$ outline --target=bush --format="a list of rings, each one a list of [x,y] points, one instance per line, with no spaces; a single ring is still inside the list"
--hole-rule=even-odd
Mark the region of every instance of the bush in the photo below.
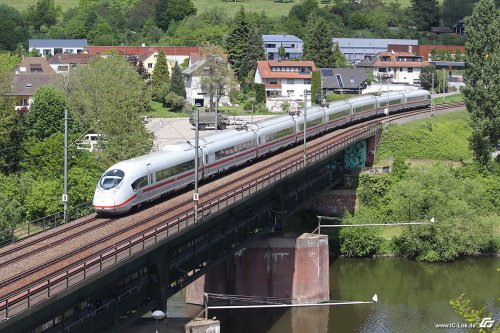
[[[173,112],[180,112],[183,110],[185,103],[185,99],[181,96],[178,95],[173,92],[170,92],[166,95],[165,100],[165,104],[166,106],[171,108]]]
[[[340,251],[342,255],[349,257],[362,257],[371,256],[378,253],[383,241],[382,237],[380,235],[380,227],[345,227],[340,229]],[[342,224],[362,224],[373,223],[376,219],[372,210],[360,208],[356,211],[355,215],[346,215],[343,220]]]

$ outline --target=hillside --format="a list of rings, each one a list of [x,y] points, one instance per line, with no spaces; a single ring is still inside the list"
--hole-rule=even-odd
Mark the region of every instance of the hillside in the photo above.
[[[242,5],[247,12],[265,12],[267,16],[274,17],[287,15],[290,9],[296,4],[300,3],[300,0],[296,0],[286,3],[277,3],[272,0],[246,0],[242,2],[223,2],[220,0],[192,0],[199,13],[217,6],[225,8],[229,16],[233,16]],[[9,5],[21,11],[25,10],[30,5],[37,2],[33,0],[0,0],[0,3]],[[56,4],[60,5],[64,11],[77,5],[79,0],[55,0]],[[403,7],[410,6],[410,0],[394,0],[397,2],[401,3]]]

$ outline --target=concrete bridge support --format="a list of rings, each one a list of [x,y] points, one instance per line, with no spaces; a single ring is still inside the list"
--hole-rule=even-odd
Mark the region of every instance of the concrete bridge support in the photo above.
[[[233,258],[220,265],[190,285],[187,291],[187,302],[203,305],[203,292],[211,293],[283,298],[285,303],[315,303],[329,300],[329,260],[328,239],[326,235],[304,234],[298,237],[294,235],[276,235],[255,241],[251,245],[235,254]]]

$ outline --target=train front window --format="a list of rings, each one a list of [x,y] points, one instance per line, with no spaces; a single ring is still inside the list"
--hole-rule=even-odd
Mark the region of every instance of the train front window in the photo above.
[[[117,169],[113,169],[105,173],[101,178],[100,182],[100,186],[104,189],[110,189],[115,187],[119,185],[122,180],[124,176],[124,172],[121,170]]]

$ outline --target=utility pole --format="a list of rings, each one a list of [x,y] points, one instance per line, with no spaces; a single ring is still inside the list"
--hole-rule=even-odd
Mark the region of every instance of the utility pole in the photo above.
[[[196,109],[195,118],[195,161],[194,166],[195,170],[194,175],[195,176],[194,183],[194,191],[193,195],[194,207],[194,223],[198,223],[198,201],[199,197],[198,192],[198,167],[199,158],[198,154],[199,146],[199,108]]]
[[[216,88],[215,91],[215,130],[217,133],[218,127],[218,88]]]
[[[434,93],[434,72],[432,72],[432,83],[431,100],[431,115],[433,115],[434,109],[434,95],[433,97]]]
[[[306,137],[307,123],[307,89],[305,89],[304,92],[304,129],[303,133],[304,137],[303,136],[304,146],[304,151],[303,155],[304,163],[304,167],[306,166],[307,162],[307,157],[306,144],[307,144],[306,140],[307,136]]]
[[[64,211],[63,215],[65,224],[67,221],[68,199],[67,189],[68,185],[68,115],[67,108],[65,108],[64,113],[64,122],[65,126],[64,131],[64,192],[62,196],[62,200],[64,205]]]

